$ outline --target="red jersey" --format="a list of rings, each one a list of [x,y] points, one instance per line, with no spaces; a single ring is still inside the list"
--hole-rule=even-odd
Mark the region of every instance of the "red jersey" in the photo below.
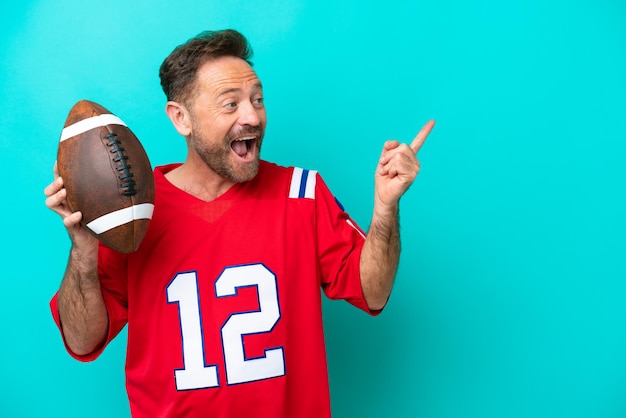
[[[130,254],[120,254],[101,245],[99,249],[99,274],[109,318],[108,343],[128,324],[126,375],[131,412],[134,417],[290,417],[330,417],[330,405],[320,287],[330,299],[344,299],[369,313],[360,285],[359,258],[366,234],[346,215],[317,172],[278,166],[261,160],[257,176],[251,181],[235,185],[215,201],[205,202],[173,186],[164,175],[178,165],[159,167],[155,170],[156,193],[155,210],[147,233],[138,250]],[[73,357],[83,361],[93,361],[105,347],[90,355]],[[56,295],[51,302],[53,316],[59,326]]]

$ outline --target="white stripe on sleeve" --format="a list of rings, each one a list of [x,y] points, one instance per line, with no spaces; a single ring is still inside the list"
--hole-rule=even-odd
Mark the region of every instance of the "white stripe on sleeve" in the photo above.
[[[302,178],[302,174],[303,172],[302,168],[294,167],[294,169],[292,175],[290,188],[289,193],[289,198],[298,198],[299,195],[300,185]]]

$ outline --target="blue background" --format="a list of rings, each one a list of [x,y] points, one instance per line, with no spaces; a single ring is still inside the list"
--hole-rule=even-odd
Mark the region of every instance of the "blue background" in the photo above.
[[[0,383],[0,417],[128,417],[123,368],[126,335],[122,334],[95,363],[81,364],[66,355],[47,305],[60,282],[70,244],[61,221],[44,206],[43,188],[50,182],[59,136],[70,107],[81,98],[99,102],[122,118],[142,141],[154,165],[185,159],[185,145],[164,114],[165,98],[159,87],[158,66],[175,46],[204,29],[237,28],[249,38],[255,51],[255,67],[264,84],[269,123],[262,157],[279,163],[317,169],[354,218],[366,229],[372,209],[373,173],[383,141],[392,137],[409,142],[428,118],[438,123],[421,152],[422,172],[401,203],[403,254],[394,292],[385,313],[373,319],[343,302],[324,302],[334,417],[626,417],[626,201],[624,194],[626,144],[626,3],[620,0],[404,1],[383,2],[313,1],[111,1],[43,0],[4,3],[0,8],[0,147],[4,176],[0,321],[2,376]]]

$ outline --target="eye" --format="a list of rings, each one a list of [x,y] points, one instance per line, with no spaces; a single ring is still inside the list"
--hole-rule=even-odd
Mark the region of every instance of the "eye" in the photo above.
[[[224,107],[229,108],[227,109],[232,109],[236,108],[237,105],[236,102],[229,102],[225,104]]]
[[[253,104],[258,106],[262,106],[264,102],[264,101],[263,97],[258,97],[254,99],[253,100]]]

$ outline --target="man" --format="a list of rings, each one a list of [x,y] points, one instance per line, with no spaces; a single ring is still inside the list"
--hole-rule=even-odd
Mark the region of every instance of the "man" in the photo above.
[[[368,236],[345,214],[317,172],[278,166],[259,159],[266,123],[262,86],[249,61],[252,52],[243,36],[234,30],[203,33],[176,48],[163,63],[160,70],[161,84],[167,97],[166,112],[178,132],[187,139],[188,154],[185,162],[155,168],[155,210],[148,231],[137,252],[122,255],[100,244],[80,224],[81,212],[71,213],[65,202],[66,192],[55,167],[55,181],[45,188],[46,205],[62,217],[72,242],[68,265],[57,295],[51,301],[52,312],[71,356],[83,361],[93,361],[125,325],[129,325],[126,367],[127,389],[133,417],[330,417],[329,387],[322,325],[320,286],[329,298],[346,300],[374,316],[384,307],[390,294],[399,258],[398,202],[420,171],[416,154],[435,122],[428,122],[410,145],[386,141],[375,175],[375,202]]]

